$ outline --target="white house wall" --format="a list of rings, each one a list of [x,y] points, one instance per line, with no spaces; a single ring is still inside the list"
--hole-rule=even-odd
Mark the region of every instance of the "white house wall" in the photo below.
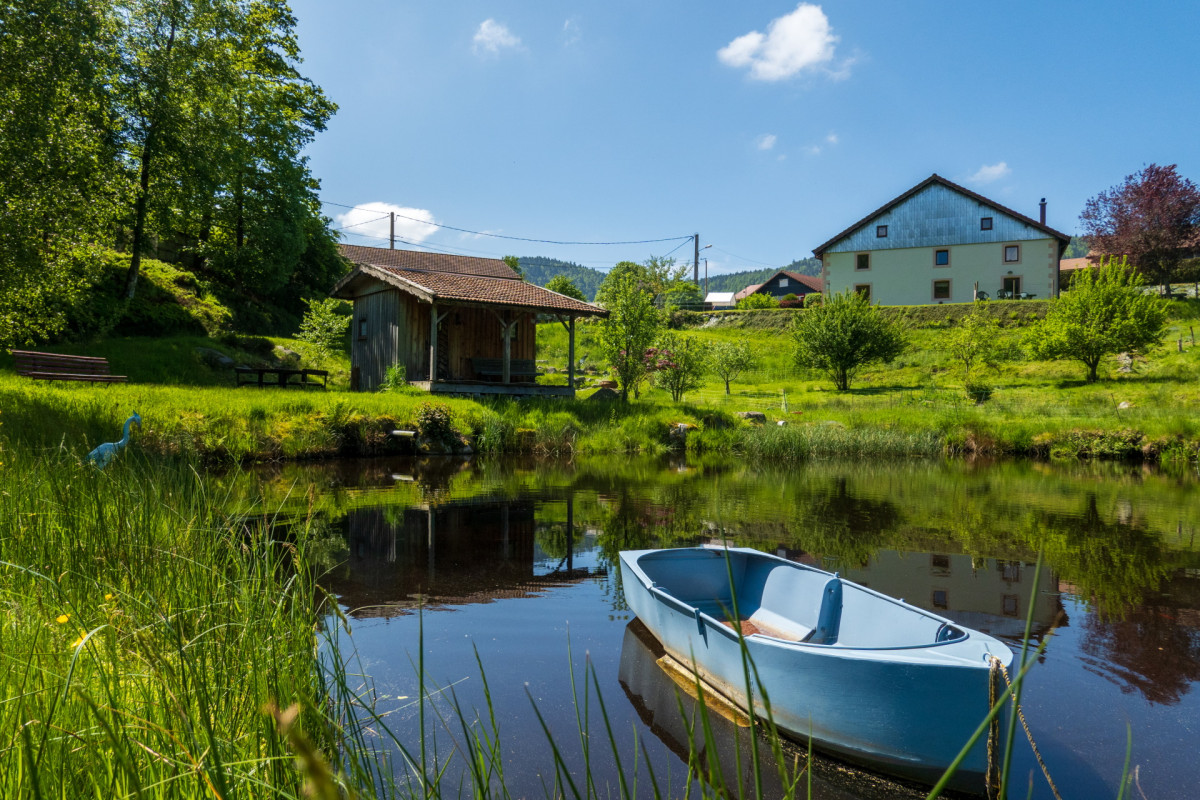
[[[995,300],[1003,287],[1005,277],[1020,277],[1021,290],[1042,299],[1054,297],[1057,276],[1059,242],[1051,237],[1029,240],[1001,240],[995,243],[950,245],[940,242],[933,246],[830,252],[823,254],[824,274],[827,292],[841,292],[859,285],[869,285],[872,301],[886,305],[916,305],[943,302],[972,302],[975,282]],[[949,299],[934,299],[934,281],[949,279],[951,283]],[[1005,245],[1019,245],[1019,261],[1010,264],[1004,261]],[[943,267],[935,266],[935,250],[949,249],[950,265]],[[865,270],[856,269],[858,253],[869,253],[870,267]]]

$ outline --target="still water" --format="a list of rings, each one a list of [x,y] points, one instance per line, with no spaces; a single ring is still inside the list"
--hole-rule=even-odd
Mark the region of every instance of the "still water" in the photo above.
[[[625,608],[615,563],[622,549],[728,541],[818,566],[1005,640],[1017,651],[1032,601],[1032,644],[1047,644],[1026,685],[1023,707],[1054,780],[1068,797],[1117,797],[1129,730],[1134,797],[1192,797],[1200,784],[1200,507],[1195,469],[1168,473],[1127,466],[913,462],[881,464],[823,462],[783,467],[727,460],[591,459],[562,464],[434,459],[425,461],[356,461],[258,475],[263,490],[323,521],[331,570],[325,581],[346,619],[331,614],[327,622],[353,657],[349,664],[394,732],[417,751],[420,640],[423,634],[427,727],[450,794],[459,791],[464,733],[456,707],[473,720],[495,715],[507,789],[514,798],[554,794],[554,757],[539,712],[573,780],[582,781],[585,749],[601,793],[617,795],[618,757],[638,796],[652,796],[650,772],[665,796],[685,794],[689,729],[680,721],[677,686],[655,661],[661,653]],[[833,798],[915,797],[922,793],[821,758],[813,760],[814,796]],[[717,716],[711,742],[731,784],[738,784],[737,763],[751,757],[745,729]],[[1018,727],[1013,773],[1019,796],[1052,796]],[[804,748],[792,746],[784,758],[805,760]],[[779,793],[769,768],[767,794]],[[1038,550],[1046,560],[1035,580]]]

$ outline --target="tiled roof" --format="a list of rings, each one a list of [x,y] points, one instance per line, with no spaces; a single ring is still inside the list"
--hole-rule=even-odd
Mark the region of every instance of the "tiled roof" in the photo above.
[[[813,250],[815,256],[820,258],[826,250],[873,219],[906,200],[932,184],[940,184],[948,188],[1020,221],[1060,241],[1065,245],[1070,240],[1069,236],[1031,218],[1013,210],[955,183],[935,173],[929,178],[923,181],[864,217],[818,247]]]
[[[811,276],[796,272],[786,270],[781,273],[786,275],[811,289],[812,291],[821,292],[824,290],[824,283],[823,279],[817,276]]]
[[[522,280],[502,261],[488,259],[342,245],[342,254],[356,264],[356,269],[340,281],[333,289],[334,296],[349,297],[347,286],[365,275],[385,282],[429,302],[465,302],[553,313],[567,313],[577,315],[606,316],[608,312],[601,307],[573,299]],[[445,265],[445,270],[433,269]]]
[[[1097,266],[1097,262],[1087,257],[1063,259],[1059,261],[1059,267],[1060,271],[1070,271],[1090,267]]]
[[[367,264],[383,267],[395,267],[411,270],[481,276],[519,280],[520,276],[501,260],[457,255],[341,244],[339,250],[344,258],[356,264]]]
[[[759,283],[761,284],[753,284],[746,287],[735,294],[733,299],[736,301],[743,299],[756,291],[765,284]]]

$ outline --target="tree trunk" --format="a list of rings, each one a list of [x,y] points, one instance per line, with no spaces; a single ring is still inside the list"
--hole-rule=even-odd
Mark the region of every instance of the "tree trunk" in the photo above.
[[[1093,383],[1098,381],[1098,371],[1099,359],[1089,360],[1084,362],[1088,368],[1087,383]]]
[[[725,393],[727,396],[730,395],[730,381],[727,377],[724,381],[725,389]]]
[[[139,274],[141,257],[144,244],[145,225],[147,210],[151,159],[151,143],[154,132],[153,128],[148,135],[142,153],[138,196],[135,202],[135,222],[131,247],[131,259],[125,285],[125,298],[130,301],[134,298]]]

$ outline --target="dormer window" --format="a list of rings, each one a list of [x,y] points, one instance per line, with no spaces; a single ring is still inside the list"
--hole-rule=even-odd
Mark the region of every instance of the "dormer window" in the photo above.
[[[876,234],[877,238],[886,238],[888,235],[888,225],[876,225]]]
[[[993,229],[993,217],[981,217],[980,224],[980,231],[989,231]]]

